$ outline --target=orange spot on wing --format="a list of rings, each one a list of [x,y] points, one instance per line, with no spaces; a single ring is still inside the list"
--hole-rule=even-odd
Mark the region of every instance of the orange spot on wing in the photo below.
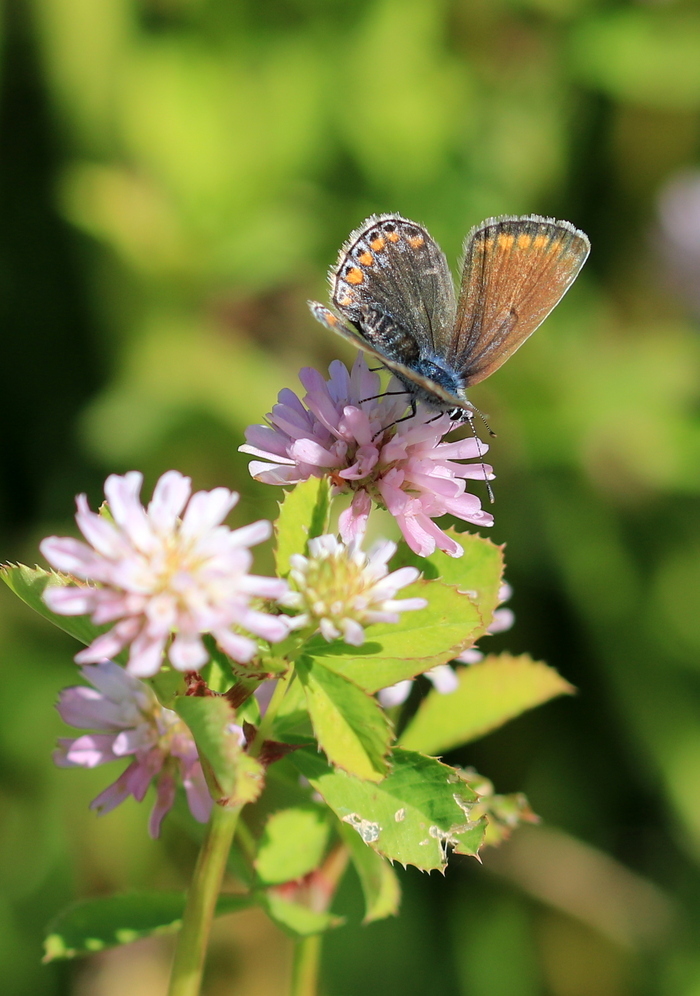
[[[383,236],[377,235],[370,243],[370,247],[376,252],[381,251],[385,246],[385,240]]]
[[[360,269],[354,266],[345,273],[345,280],[352,285],[358,285],[362,283],[364,279],[364,275]]]
[[[535,237],[533,245],[535,249],[541,249],[545,248],[549,241],[548,236],[544,234],[540,234]]]
[[[418,235],[413,237],[409,237],[407,240],[410,247],[414,249],[419,249],[424,243],[425,241],[422,235]]]
[[[371,266],[374,262],[374,258],[370,252],[364,250],[358,257],[358,261],[364,266]]]
[[[512,248],[515,241],[515,237],[513,234],[505,233],[501,233],[498,237],[498,248],[501,250],[506,250]]]
[[[525,233],[523,233],[518,236],[517,240],[517,244],[519,249],[525,249],[529,248],[532,242],[532,236]]]
[[[387,239],[393,243],[398,242],[400,237],[398,232],[394,231],[387,234]]]

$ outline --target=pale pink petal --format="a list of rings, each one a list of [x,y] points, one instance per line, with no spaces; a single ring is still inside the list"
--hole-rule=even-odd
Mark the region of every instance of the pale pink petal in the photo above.
[[[191,479],[174,470],[162,474],[155,487],[152,499],[148,506],[148,515],[154,527],[162,534],[174,530],[177,519],[181,514],[191,493]]]
[[[74,660],[80,664],[96,664],[106,659],[116,657],[128,642],[128,637],[120,637],[117,626],[108,632],[99,636],[84,650],[75,655]]]
[[[56,707],[62,719],[66,724],[79,728],[85,729],[120,730],[123,726],[121,705],[108,699],[98,691],[84,686],[77,686],[63,689]]]
[[[493,619],[488,628],[488,634],[495,634],[509,630],[514,625],[515,619],[515,613],[509,608],[497,608],[494,613]]]
[[[395,684],[382,689],[378,692],[377,696],[381,705],[385,708],[391,708],[403,704],[409,697],[413,683],[410,679],[406,679]]]
[[[182,536],[192,537],[200,535],[219,525],[226,517],[238,501],[238,494],[220,486],[209,492],[201,491],[193,495],[189,502],[182,521]]]
[[[116,759],[113,749],[115,734],[88,734],[72,740],[63,738],[59,740],[59,749],[54,755],[54,762],[61,767],[79,766],[91,768]]]
[[[166,641],[162,636],[154,637],[142,632],[131,644],[128,666],[129,671],[134,675],[141,678],[150,677],[157,673],[163,661],[163,655]]]
[[[90,809],[94,810],[100,815],[104,815],[111,811],[123,802],[131,793],[128,786],[129,780],[129,773],[133,767],[138,766],[138,762],[134,761],[119,778],[93,800],[90,804]]]
[[[425,677],[429,679],[438,693],[445,695],[453,693],[459,686],[459,680],[455,671],[449,665],[445,664],[436,666],[425,673]]]
[[[232,531],[230,535],[232,543],[242,546],[253,546],[265,541],[272,535],[272,524],[267,520],[260,520],[248,525]]]
[[[187,798],[189,809],[196,820],[201,823],[206,823],[209,819],[213,805],[213,801],[205,780],[200,763],[198,761],[190,767],[187,775],[183,777],[183,783]]]
[[[252,460],[249,464],[249,474],[255,479],[263,483],[282,485],[292,485],[308,479],[311,474],[311,468],[295,466],[279,466]]]
[[[51,584],[44,589],[43,600],[49,609],[57,614],[64,615],[89,615],[94,606],[95,598],[95,589],[69,586],[67,587]]]
[[[104,516],[91,511],[88,505],[86,495],[77,495],[76,501],[78,509],[76,516],[76,521],[81,531],[88,542],[101,557],[113,560],[129,553],[129,545],[124,536],[115,525]]]
[[[117,756],[125,756],[153,746],[154,740],[154,733],[146,724],[142,723],[136,727],[121,731],[115,738],[113,748],[113,753]]]
[[[115,522],[126,534],[136,549],[143,552],[147,552],[152,549],[154,542],[154,535],[145,511],[139,500],[139,496],[143,478],[139,472],[133,471],[123,476],[110,475],[105,482],[105,491],[110,511]]]
[[[290,456],[298,462],[314,465],[320,467],[335,467],[339,463],[337,455],[313,440],[309,439],[302,439],[294,442],[290,449]]]
[[[237,620],[244,628],[270,642],[275,643],[285,639],[289,632],[285,616],[274,616],[248,608]]]
[[[177,670],[184,671],[196,671],[205,664],[209,657],[208,653],[199,636],[187,636],[179,635],[174,640],[169,650],[168,655],[170,661]]]
[[[93,571],[101,566],[100,560],[87,545],[75,539],[67,537],[63,538],[52,536],[44,539],[40,544],[41,552],[51,566],[57,570],[83,578],[94,576]]]
[[[148,829],[150,837],[154,839],[158,838],[163,818],[170,810],[174,804],[176,791],[176,782],[172,775],[168,773],[163,773],[158,780],[156,801],[150,816]]]
[[[253,640],[239,634],[236,634],[229,630],[217,630],[213,634],[221,649],[235,660],[241,663],[247,663],[254,657],[257,652],[257,646]]]

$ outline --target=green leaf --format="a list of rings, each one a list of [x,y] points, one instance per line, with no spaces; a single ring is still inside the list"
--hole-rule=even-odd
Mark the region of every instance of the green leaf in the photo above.
[[[502,581],[503,569],[503,548],[477,534],[458,533],[452,527],[445,532],[463,548],[464,555],[456,559],[437,549],[429,558],[422,558],[412,552],[403,541],[392,563],[392,568],[408,565],[414,566],[423,571],[425,577],[430,579],[437,578],[445,584],[456,586],[460,592],[468,594],[471,600],[476,606],[482,618],[482,628],[473,635],[475,640],[484,634],[491,622],[498,603],[498,596]]]
[[[180,930],[186,897],[184,892],[135,892],[127,894],[82,901],[72,905],[55,917],[49,925],[44,943],[44,962],[86,955],[120,945],[131,943],[144,937],[173,932]],[[254,904],[255,898],[249,895],[222,895],[216,902],[216,916],[245,909]]]
[[[306,906],[292,901],[279,894],[276,889],[271,889],[259,895],[259,899],[270,917],[287,933],[294,937],[314,935],[341,925],[345,921],[341,918],[327,912],[318,912]]]
[[[438,754],[482,736],[525,711],[561,694],[571,694],[576,690],[559,675],[557,671],[543,663],[534,661],[527,655],[516,657],[505,654],[498,656],[490,656],[481,662],[458,670],[459,688],[446,696],[434,690],[429,693],[401,737],[402,746],[430,754]]]
[[[266,823],[259,847],[255,865],[260,880],[267,885],[282,883],[302,878],[321,864],[327,846],[330,828],[325,815],[318,806],[309,805],[302,807],[292,807],[273,814]]]
[[[359,878],[364,897],[366,910],[363,922],[367,923],[394,915],[398,912],[401,895],[399,883],[395,873],[388,861],[366,845],[355,829],[341,822],[338,827],[341,836],[350,851],[352,861]]]
[[[455,769],[417,753],[398,749],[392,753],[392,772],[378,784],[360,780],[339,770],[330,768],[318,753],[300,749],[292,757],[293,762],[319,793],[338,817],[356,831],[364,842],[388,860],[414,865],[423,870],[442,869],[446,866],[448,846],[454,846],[459,853],[476,854],[483,840],[484,823],[471,821],[470,808],[478,797]]]
[[[388,751],[391,729],[388,719],[376,700],[347,678],[324,667],[322,662],[301,658],[296,665],[297,674],[306,694],[306,700],[316,739],[331,763],[367,780],[378,781],[387,773],[385,757]]]
[[[20,599],[46,619],[65,632],[87,645],[91,643],[97,636],[111,628],[111,625],[97,626],[90,621],[89,616],[65,616],[54,613],[46,606],[42,598],[43,591],[49,585],[65,586],[76,583],[73,577],[52,571],[46,571],[38,567],[32,568],[22,565],[8,565],[0,566],[0,576],[7,585]]]
[[[413,677],[437,665],[451,660],[472,644],[477,634],[483,631],[481,615],[468,596],[439,581],[420,580],[402,590],[401,597],[422,597],[428,600],[428,608],[403,614],[399,623],[373,625],[366,629],[366,642],[360,647],[353,647],[338,641],[328,644],[319,636],[312,637],[305,649],[308,654],[323,661],[324,666],[351,679],[355,684],[371,693],[404,679]]]
[[[215,800],[226,799],[232,806],[254,801],[259,795],[264,785],[264,769],[260,762],[243,751],[240,745],[238,732],[232,728],[236,721],[235,714],[226,699],[220,696],[208,697],[181,696],[175,700],[173,707],[190,729],[195,740],[208,784]]]
[[[305,554],[309,539],[321,535],[327,531],[330,512],[330,485],[325,477],[320,479],[312,478],[296,485],[292,491],[286,492],[284,500],[280,506],[280,514],[275,524],[276,543],[276,563],[279,576],[286,576],[290,569],[290,557],[294,554]]]

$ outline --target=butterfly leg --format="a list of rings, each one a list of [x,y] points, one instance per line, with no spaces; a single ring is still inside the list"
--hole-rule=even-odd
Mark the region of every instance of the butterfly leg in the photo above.
[[[416,401],[414,397],[411,397],[410,404],[411,409],[410,413],[396,420],[378,431],[372,438],[374,440],[383,432],[402,422],[415,417],[417,409]],[[389,392],[387,393],[399,394],[408,393],[410,392]]]

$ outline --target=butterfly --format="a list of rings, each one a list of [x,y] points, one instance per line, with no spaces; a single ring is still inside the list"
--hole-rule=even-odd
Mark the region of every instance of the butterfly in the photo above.
[[[309,301],[313,315],[324,325],[359,347],[396,375],[405,389],[414,417],[418,400],[456,422],[472,422],[476,408],[467,400],[466,389],[486,379],[504,363],[540,325],[571,286],[587,257],[591,246],[586,235],[570,223],[533,215],[491,218],[474,227],[465,239],[460,291],[457,299],[445,255],[423,226],[395,214],[384,214],[367,218],[342,246],[337,264],[329,273],[333,308]]]

